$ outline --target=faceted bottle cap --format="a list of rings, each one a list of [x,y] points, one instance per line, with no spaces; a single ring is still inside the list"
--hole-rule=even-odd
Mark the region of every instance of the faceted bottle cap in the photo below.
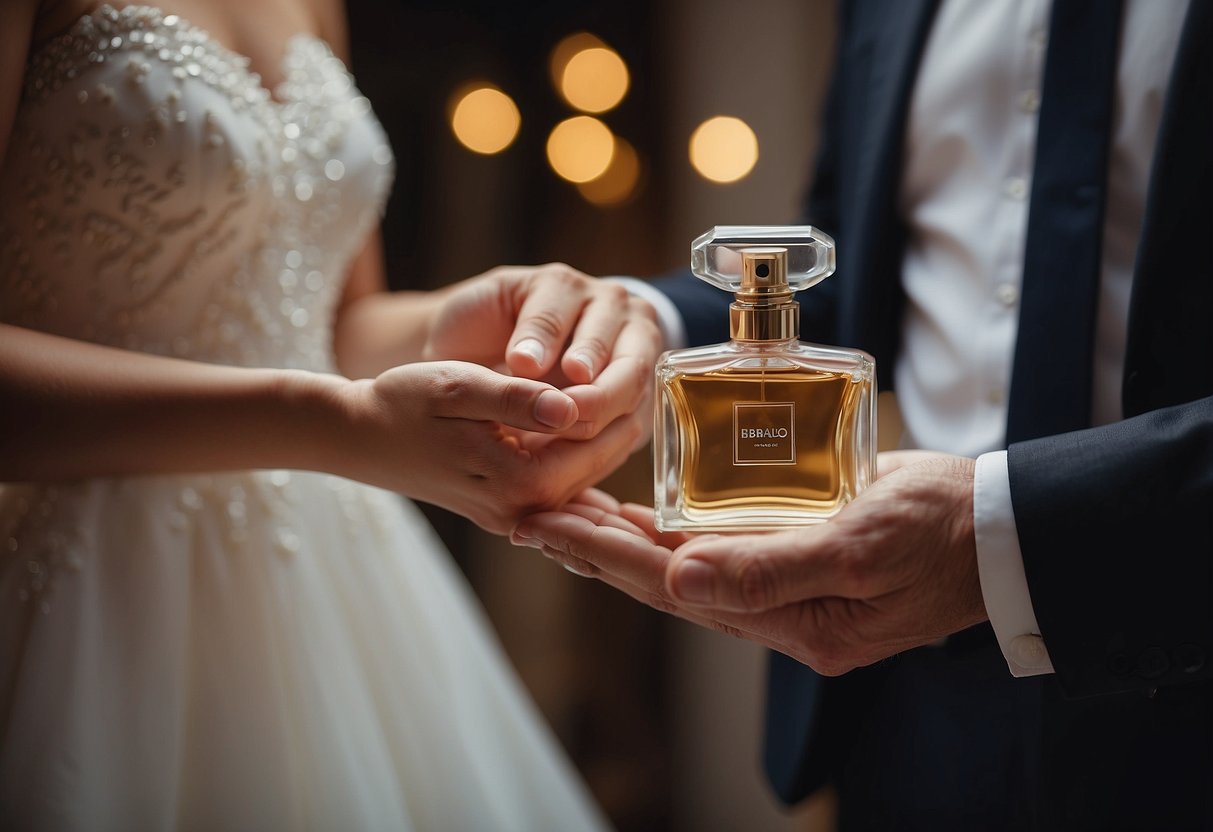
[[[715,226],[694,240],[691,250],[691,270],[698,277],[724,290],[735,293],[747,291],[745,262],[753,257],[743,257],[743,251],[752,250],[771,252],[773,248],[783,249],[787,252],[781,259],[786,263],[786,285],[793,292],[809,288],[832,274],[835,268],[835,254],[834,241],[830,236],[811,226]]]

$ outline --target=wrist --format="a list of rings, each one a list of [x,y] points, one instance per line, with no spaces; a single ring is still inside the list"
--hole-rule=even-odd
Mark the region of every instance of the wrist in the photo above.
[[[429,351],[431,336],[445,306],[459,284],[452,284],[440,288],[419,293],[415,297],[411,305],[409,323],[416,335],[414,346],[410,361],[432,360]]]
[[[338,366],[342,373],[351,378],[372,379],[389,368],[422,360],[433,324],[449,294],[449,288],[428,291],[401,291],[369,295],[354,302],[340,310],[334,324],[334,349]]]
[[[353,421],[350,401],[356,388],[364,384],[338,375],[294,370],[277,371],[272,395],[282,415],[276,422],[286,427],[285,467],[331,473],[350,477],[350,461],[352,457],[349,439],[355,432],[350,428]]]
[[[602,279],[622,284],[631,296],[647,302],[653,310],[656,322],[662,337],[662,351],[686,347],[688,343],[685,323],[679,310],[666,294],[646,281],[633,277],[616,275],[603,277]]]

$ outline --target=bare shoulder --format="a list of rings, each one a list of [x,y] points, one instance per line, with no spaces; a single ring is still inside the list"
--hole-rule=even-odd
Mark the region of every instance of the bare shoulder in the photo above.
[[[318,33],[329,45],[335,54],[348,64],[350,58],[347,10],[344,0],[305,0],[316,22]]]

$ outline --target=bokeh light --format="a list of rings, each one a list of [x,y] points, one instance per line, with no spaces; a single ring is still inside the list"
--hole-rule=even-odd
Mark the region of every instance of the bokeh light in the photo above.
[[[607,169],[601,176],[577,186],[582,195],[587,201],[600,206],[610,206],[623,204],[636,193],[640,178],[641,168],[639,156],[633,146],[623,138],[616,136],[613,157]]]
[[[589,113],[602,113],[618,105],[625,95],[629,86],[629,73],[626,65],[618,53],[608,47],[591,47],[577,52],[570,57],[564,67],[559,86],[560,92],[568,103],[575,108]]]
[[[548,160],[554,171],[563,178],[573,183],[584,183],[603,175],[611,164],[616,140],[608,127],[598,119],[588,116],[575,116],[559,123],[550,133],[546,148]]]
[[[606,48],[606,44],[599,38],[591,33],[582,31],[567,36],[557,43],[553,49],[549,59],[549,69],[552,83],[557,91],[561,90],[565,70],[570,60],[576,55],[586,50],[598,48]]]
[[[714,182],[723,183],[734,182],[746,176],[756,164],[759,154],[758,142],[754,131],[741,119],[729,116],[716,116],[700,124],[690,138],[689,153],[691,164],[700,175]]]
[[[481,83],[467,86],[455,94],[451,108],[451,128],[459,142],[474,152],[487,155],[499,153],[510,145],[518,135],[521,119],[518,108],[510,97],[493,85]]]

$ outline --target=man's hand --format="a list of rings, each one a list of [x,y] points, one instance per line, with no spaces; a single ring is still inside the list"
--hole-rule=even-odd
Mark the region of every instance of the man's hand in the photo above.
[[[591,438],[620,417],[638,417],[646,439],[651,420],[651,370],[663,346],[654,311],[647,303],[632,297],[620,285],[586,275],[566,265],[557,263],[533,267],[500,267],[444,290],[444,301],[432,320],[422,355],[428,360],[451,359],[472,362],[525,378],[542,380],[562,389],[578,403],[579,421],[563,434],[568,438]]]
[[[588,491],[560,512],[538,514],[522,520],[511,535],[515,544],[537,547],[573,571],[598,578],[659,610],[781,651],[827,675],[837,675],[964,629],[986,619],[977,569],[972,515],[973,459],[920,452],[893,452],[880,455],[881,477],[828,523],[765,534],[691,536],[659,533],[654,529],[651,507],[619,503],[598,491]]]

